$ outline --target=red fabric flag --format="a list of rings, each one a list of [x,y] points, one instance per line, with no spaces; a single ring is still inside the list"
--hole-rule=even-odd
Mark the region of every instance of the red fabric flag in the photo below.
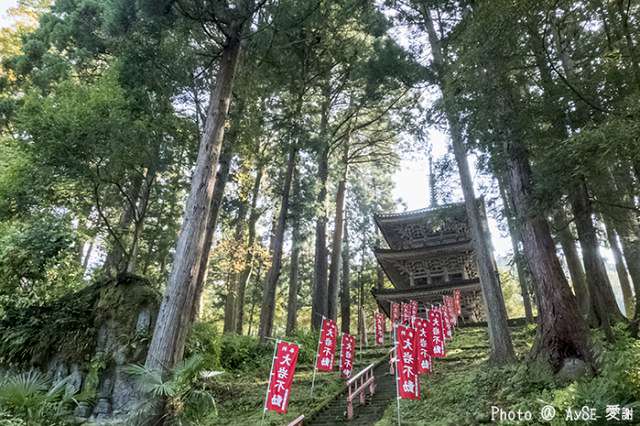
[[[428,332],[429,328],[429,320],[422,318],[416,318],[414,324],[416,332],[415,336],[416,340],[415,345],[417,349],[417,370],[418,374],[431,373],[431,358],[430,341]]]
[[[456,312],[457,316],[460,316],[461,314],[461,293],[460,289],[455,289],[454,291],[454,295],[456,307]]]
[[[391,315],[391,319],[392,325],[401,320],[401,308],[400,304],[393,302],[391,302],[390,306]]]
[[[350,378],[352,374],[353,368],[353,361],[355,357],[356,340],[355,337],[347,333],[343,333],[341,341],[340,366],[341,373],[341,377],[346,378]]]
[[[440,307],[443,316],[442,316],[444,328],[444,331],[446,339],[450,339],[450,328],[451,328],[450,324],[450,320],[451,316],[449,310],[448,300],[447,296],[443,296],[443,301]]]
[[[375,322],[375,337],[376,345],[384,345],[384,340],[385,316],[381,313],[377,312],[374,316]]]
[[[434,308],[429,311],[429,325],[431,341],[431,345],[430,345],[432,357],[437,358],[441,358],[445,357],[445,351],[441,316],[441,313],[438,308]]]
[[[325,371],[329,372],[333,370],[335,354],[337,342],[337,328],[334,320],[324,318],[323,320],[316,359],[316,367],[318,371]]]
[[[402,399],[411,399],[413,400],[420,399],[420,385],[419,376],[416,369],[416,365],[415,330],[410,327],[399,325],[396,330],[396,367],[398,397]]]
[[[402,321],[400,321],[404,324],[410,323],[412,310],[411,303],[404,303],[403,301],[402,306]]]
[[[446,339],[450,339],[452,336],[451,315],[449,310],[449,306],[446,299],[444,299],[443,304],[440,308],[442,316],[443,331],[443,335]]]
[[[293,343],[279,341],[273,361],[264,411],[270,410],[283,414],[287,412],[288,403],[290,398],[291,387],[293,379],[299,351],[299,346]]]
[[[418,303],[416,300],[412,300],[410,301],[411,307],[411,316],[412,318],[416,318],[418,314]]]

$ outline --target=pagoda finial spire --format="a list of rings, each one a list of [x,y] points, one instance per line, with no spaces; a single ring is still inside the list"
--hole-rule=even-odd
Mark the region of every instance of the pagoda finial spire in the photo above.
[[[435,186],[435,178],[433,168],[433,162],[432,147],[429,143],[428,154],[428,159],[429,165],[428,163],[429,174],[428,178],[429,180],[428,185],[429,191],[430,207],[436,207],[437,205]]]

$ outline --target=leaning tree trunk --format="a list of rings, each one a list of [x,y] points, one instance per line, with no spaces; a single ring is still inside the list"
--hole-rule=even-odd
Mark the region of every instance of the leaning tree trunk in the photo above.
[[[591,363],[592,357],[589,345],[588,329],[579,312],[555,251],[555,245],[551,237],[550,229],[543,215],[533,214],[532,174],[528,161],[528,154],[525,148],[512,142],[507,148],[508,182],[515,212],[522,226],[523,248],[531,272],[538,287],[540,296],[538,301],[539,311],[536,341],[531,353],[533,358],[548,363],[557,371],[562,367],[567,359],[578,358]]]
[[[245,295],[247,286],[250,281],[253,270],[255,253],[254,246],[256,235],[256,225],[261,213],[257,207],[257,203],[263,175],[263,166],[260,162],[257,167],[257,171],[252,190],[252,195],[248,227],[247,253],[245,255],[243,272],[240,273],[239,281],[237,302],[236,333],[240,335],[243,331],[244,311]]]
[[[445,113],[449,126],[449,131],[461,182],[473,245],[476,255],[488,327],[492,361],[499,364],[515,360],[515,355],[508,326],[506,309],[501,288],[490,245],[490,237],[483,228],[480,209],[474,193],[472,177],[469,168],[459,117],[452,104],[454,100],[448,89],[446,81],[446,66],[443,49],[437,34],[429,11],[425,10],[423,16],[427,30],[433,58],[433,63],[437,75],[445,106]]]
[[[338,291],[341,265],[342,238],[344,223],[344,203],[345,201],[347,165],[338,184],[336,199],[336,205],[335,218],[334,222],[335,226],[332,244],[331,261],[328,285],[328,296],[327,317],[335,321],[337,318]]]
[[[623,298],[625,312],[627,318],[632,318],[633,314],[633,294],[628,272],[625,265],[620,245],[618,241],[618,237],[610,220],[604,219],[605,228],[610,248],[612,252],[617,273],[619,280]]]
[[[288,212],[293,173],[295,165],[297,151],[294,145],[290,147],[281,195],[281,202],[279,214],[273,231],[270,245],[271,265],[264,284],[263,291],[263,300],[261,311],[259,329],[258,333],[262,342],[266,341],[266,338],[271,336],[272,332],[275,308],[276,288],[281,269],[284,235],[286,227],[286,220]]]
[[[211,93],[208,113],[192,179],[190,193],[186,203],[183,223],[178,237],[172,269],[158,314],[155,327],[146,358],[146,367],[166,373],[182,359],[187,335],[198,296],[198,280],[200,263],[209,257],[205,245],[205,237],[215,181],[215,168],[217,164],[224,134],[225,124],[231,99],[233,82],[241,48],[241,41],[238,35],[227,37],[227,43],[223,49],[218,72],[215,80],[216,86]]]
[[[603,329],[609,338],[613,338],[610,327],[612,322],[618,321],[623,318],[616,301],[608,277],[604,263],[599,253],[599,244],[592,218],[592,211],[585,186],[584,182],[577,185],[571,192],[570,197],[583,258],[590,300],[597,317],[597,322]]]
[[[589,319],[594,316],[593,310],[586,282],[585,274],[581,260],[576,247],[575,239],[572,232],[567,218],[562,207],[554,215],[554,222],[557,229],[556,234],[558,242],[559,242],[566,261],[571,281],[580,311],[585,318]]]
[[[350,333],[350,306],[351,302],[350,285],[350,256],[348,232],[348,220],[345,212],[344,225],[344,234],[343,238],[344,244],[342,252],[342,272],[340,297],[341,305],[341,331],[345,333]]]
[[[208,253],[211,249],[212,245],[220,209],[222,203],[227,182],[228,182],[233,151],[231,144],[227,144],[223,149],[219,157],[218,168],[211,200],[209,215],[207,220],[203,246],[204,252]],[[204,287],[207,280],[209,256],[208,255],[199,262],[195,293],[196,300],[193,306],[191,316],[191,322],[195,321],[199,314],[201,306],[201,300]]]
[[[298,310],[297,306],[297,302],[299,286],[299,262],[302,238],[301,233],[301,221],[299,207],[297,205],[298,209],[293,216],[292,231],[292,246],[291,251],[287,310],[286,333],[287,337],[295,331]],[[294,204],[300,199],[300,179],[299,174],[296,171],[294,181]]]

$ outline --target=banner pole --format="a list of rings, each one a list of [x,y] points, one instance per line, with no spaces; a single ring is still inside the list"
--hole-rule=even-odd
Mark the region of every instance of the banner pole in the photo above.
[[[397,330],[397,324],[394,323],[393,328],[394,349],[395,367],[395,376],[396,392],[397,414],[397,425],[400,426],[401,422],[400,421],[400,400],[398,384],[398,353]]]
[[[274,351],[272,359],[272,365],[270,371],[267,389],[266,391],[263,410],[263,414],[261,419],[260,426],[262,426],[263,423],[266,415],[267,409],[267,401],[269,393],[272,378],[273,370],[275,362],[279,340],[275,339],[274,347]]]
[[[322,319],[322,320],[319,338],[318,337],[318,341],[314,363],[314,368],[310,396],[312,397],[314,392],[315,382],[317,370],[317,365],[318,353],[320,345],[320,341],[322,337],[322,331],[324,327],[325,317],[323,314]]]

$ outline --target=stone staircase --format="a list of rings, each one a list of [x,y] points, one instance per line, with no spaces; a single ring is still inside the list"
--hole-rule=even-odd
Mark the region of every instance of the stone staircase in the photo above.
[[[392,346],[388,342],[387,345],[379,347],[371,346],[363,352],[361,361],[356,364],[354,375],[371,363],[375,363],[374,371],[376,390],[373,396],[367,395],[364,405],[360,405],[359,401],[354,401],[354,417],[349,421],[346,417],[346,388],[334,398],[318,410],[307,415],[304,420],[304,426],[314,425],[323,426],[346,424],[353,425],[371,425],[381,418],[385,410],[389,404],[395,402],[395,387],[394,376],[389,374],[388,353]]]

